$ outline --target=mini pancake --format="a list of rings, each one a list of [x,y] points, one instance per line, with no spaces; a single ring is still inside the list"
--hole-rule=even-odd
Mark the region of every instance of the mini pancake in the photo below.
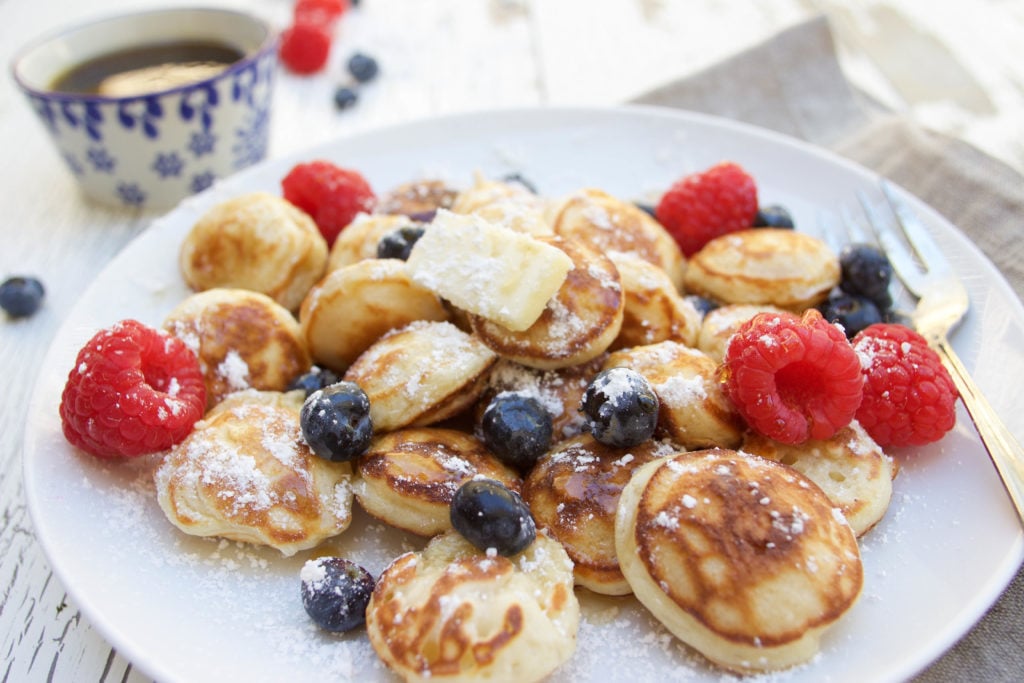
[[[616,548],[622,570],[638,599],[669,631],[719,665],[743,673],[785,668],[810,660],[818,650],[821,634],[851,608],[862,589],[863,571],[856,539],[844,518],[818,486],[792,468],[755,456],[721,448],[668,456],[640,467],[621,494],[616,521]]]
[[[657,395],[660,403],[658,425],[659,431],[689,450],[717,446],[732,448],[740,445],[746,426],[730,399],[725,394],[717,378],[718,364],[702,352],[673,341],[664,342],[617,351],[608,356],[602,368],[625,367],[635,370],[646,378]]]
[[[217,288],[191,295],[178,304],[163,321],[164,329],[184,342],[196,355],[205,379],[207,391],[207,406],[211,407],[233,392],[251,388],[283,392],[294,378],[309,370],[312,361],[307,349],[298,323],[289,311],[266,295],[249,290]]]
[[[614,525],[619,496],[636,468],[658,457],[680,451],[678,447],[650,440],[632,449],[618,449],[599,443],[588,433],[561,444],[539,460],[523,483],[523,495],[537,524],[563,545],[573,562],[576,584],[605,595],[628,595],[632,590],[621,572],[615,550]]]
[[[358,479],[354,487],[359,504],[371,515],[395,527],[423,536],[432,536],[451,528],[449,505],[454,494],[462,484],[477,477],[493,479],[518,492],[522,483],[515,472],[500,461],[474,436],[457,430],[427,427],[401,429],[374,438],[365,454],[358,459],[357,468]]]
[[[701,326],[701,315],[690,301],[682,296],[665,271],[645,260],[629,254],[610,252],[609,255],[619,272],[625,294],[624,316],[620,333],[611,346],[612,350],[670,340],[678,341],[688,346],[695,346]]]
[[[440,208],[450,209],[456,198],[458,191],[448,186],[443,180],[418,180],[399,185],[389,191],[381,197],[375,209],[377,213],[384,214],[402,215],[417,218],[430,214]]]
[[[689,259],[685,280],[685,291],[726,303],[767,304],[798,312],[821,303],[839,282],[840,274],[838,258],[824,242],[810,235],[786,229],[759,228],[725,234],[712,240]]]
[[[371,646],[386,665],[406,681],[421,683],[487,681],[534,682],[543,680],[571,657],[575,649],[581,609],[573,590],[572,563],[559,543],[540,532],[532,545],[516,556],[488,555],[476,549],[455,531],[435,537],[422,551],[406,553],[393,561],[381,574],[366,610],[366,626]]]
[[[799,471],[816,483],[842,512],[858,537],[863,535],[882,519],[891,501],[893,479],[898,472],[895,463],[855,420],[848,426],[841,429],[830,439],[823,441],[811,440],[796,446],[786,445],[753,433],[747,435],[742,446],[743,450],[780,462]]]
[[[302,392],[259,392],[251,390],[232,395],[212,409],[185,440],[171,450],[155,474],[158,503],[170,522],[187,534],[206,537],[212,536],[274,547],[286,556],[307,549],[346,530],[351,520],[351,465],[331,462],[317,457],[303,440],[299,415],[304,396]]]
[[[537,236],[554,234],[545,217],[546,203],[541,197],[533,193],[521,184],[489,180],[478,174],[473,186],[459,193],[451,207],[452,213],[477,215],[489,221],[510,229]]]
[[[357,383],[368,396],[371,406],[371,418],[376,432],[389,431],[407,426],[424,426],[452,417],[473,404],[484,388],[489,370],[497,360],[497,355],[477,339],[447,322],[418,321],[388,333],[367,349],[345,372],[343,379]]]
[[[500,394],[512,393],[536,399],[552,417],[553,442],[557,442],[577,435],[584,430],[586,422],[579,408],[584,393],[589,383],[600,369],[603,356],[586,363],[553,370],[542,370],[522,365],[506,359],[500,359],[491,370],[486,387],[477,403],[476,412],[476,424],[480,424],[483,413],[492,399]]]
[[[773,312],[780,313],[784,311],[776,306],[747,304],[727,304],[711,310],[704,316],[698,336],[696,346],[719,364],[723,361],[729,340],[742,324],[759,313],[766,312]]]
[[[364,351],[385,334],[419,320],[444,321],[449,319],[450,313],[435,294],[413,282],[408,275],[403,261],[396,259],[367,259],[333,270],[314,287],[303,302],[299,315],[302,336],[316,363],[340,373],[345,371]]]
[[[407,226],[417,227],[424,225],[403,215],[372,214],[360,213],[339,234],[330,249],[327,266],[328,272],[362,261],[377,258],[378,244],[385,235]]]
[[[283,198],[267,193],[259,192],[239,196],[216,205],[203,214],[184,239],[179,254],[180,269],[186,283],[196,291],[218,288],[243,288],[267,294],[289,311],[297,310],[307,292],[325,271],[328,253],[327,243],[310,217]]]
[[[665,228],[647,213],[632,203],[621,200],[599,189],[584,189],[570,195],[551,211],[550,221],[556,235],[583,241],[608,254],[621,253],[633,255],[661,268],[668,276],[677,292],[682,285],[686,268],[686,261],[678,245]]]
[[[470,317],[473,331],[486,345],[503,357],[531,367],[553,369],[584,363],[595,358],[607,350],[621,329],[625,300],[618,272],[613,263],[606,255],[582,243],[558,237],[537,238],[561,249],[573,260],[573,266],[561,287],[548,303],[537,321],[524,331],[516,332],[476,315]]]

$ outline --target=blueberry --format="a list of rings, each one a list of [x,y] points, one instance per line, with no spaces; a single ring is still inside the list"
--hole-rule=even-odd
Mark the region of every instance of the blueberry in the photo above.
[[[350,57],[347,64],[348,71],[357,82],[364,83],[372,80],[377,76],[379,69],[378,63],[374,58],[363,53],[357,52]]]
[[[307,398],[316,390],[322,389],[332,384],[336,383],[341,380],[334,372],[328,369],[313,366],[309,371],[293,379],[286,389],[290,390],[303,389]]]
[[[711,311],[720,307],[719,303],[710,299],[692,294],[685,297],[696,309],[700,313],[702,317]]]
[[[365,621],[365,612],[374,588],[374,579],[364,568],[346,559],[338,557],[320,557],[306,562],[300,572],[302,602],[307,613],[320,628],[333,632],[345,632],[361,626]]]
[[[840,288],[848,294],[859,295],[870,299],[883,309],[891,306],[891,299],[888,290],[892,278],[893,270],[888,258],[878,247],[868,244],[851,244],[843,248],[839,256],[841,271]]]
[[[501,180],[506,183],[513,184],[518,184],[533,194],[538,194],[537,187],[518,171],[504,175]]]
[[[634,205],[649,215],[653,218],[657,219],[656,212],[656,207],[652,204],[641,202],[634,202]]]
[[[422,223],[428,223],[432,222],[436,215],[437,210],[435,209],[430,210],[410,213],[406,216],[415,221]]]
[[[300,413],[300,424],[304,438],[317,456],[332,461],[351,461],[366,451],[372,437],[372,425],[369,399],[360,387],[352,382],[342,381],[315,391],[305,400]]]
[[[518,494],[497,481],[485,479],[474,479],[463,484],[453,496],[450,508],[450,517],[453,527],[477,548],[484,551],[493,548],[502,556],[512,556],[527,548],[536,538],[536,527],[528,507]]]
[[[7,279],[0,286],[0,307],[10,316],[16,318],[30,316],[37,312],[42,303],[45,292],[43,285],[38,279],[26,276],[15,276]]]
[[[379,242],[377,248],[377,258],[391,258],[407,260],[414,245],[424,233],[423,227],[406,226],[397,229],[384,235]]]
[[[828,300],[819,307],[823,317],[830,322],[839,324],[843,327],[847,337],[851,338],[868,326],[875,323],[882,322],[883,318],[882,314],[874,303],[869,298],[848,294],[841,291],[830,296]]]
[[[334,98],[334,103],[337,109],[342,110],[350,108],[356,104],[358,100],[358,95],[354,89],[345,86],[341,86],[335,91]]]
[[[580,408],[586,417],[592,434],[599,442],[613,447],[626,448],[636,446],[652,436],[656,428],[660,404],[657,396],[648,382],[642,375],[628,368],[617,367],[602,371],[591,381],[584,393]]]
[[[760,207],[757,212],[753,223],[754,227],[764,227],[790,229],[794,228],[794,222],[792,217],[788,210],[781,206],[777,205],[769,205],[771,206]]]
[[[481,429],[484,443],[500,460],[522,472],[528,471],[540,457],[550,448],[553,431],[552,416],[536,398],[512,392],[504,392],[497,395],[488,405],[482,416]]]

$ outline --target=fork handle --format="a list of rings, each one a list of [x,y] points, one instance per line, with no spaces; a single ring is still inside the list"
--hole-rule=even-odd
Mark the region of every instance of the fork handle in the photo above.
[[[932,342],[944,365],[950,373],[984,446],[996,468],[1022,522],[1024,524],[1024,449],[1002,421],[979,389],[947,339],[943,337]]]

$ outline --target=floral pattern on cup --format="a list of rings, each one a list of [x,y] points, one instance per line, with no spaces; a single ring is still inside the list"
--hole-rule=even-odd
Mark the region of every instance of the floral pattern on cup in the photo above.
[[[86,194],[102,202],[133,208],[168,208],[184,197],[205,190],[221,178],[261,161],[267,154],[273,85],[277,67],[276,44],[271,35],[259,48],[210,78],[154,93],[113,98],[86,94],[54,92],[20,83],[24,93],[50,135],[69,171],[76,177]]]

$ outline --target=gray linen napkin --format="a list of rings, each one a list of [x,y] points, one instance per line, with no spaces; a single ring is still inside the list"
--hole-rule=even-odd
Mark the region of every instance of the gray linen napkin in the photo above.
[[[676,107],[736,119],[775,130],[826,147],[884,175],[924,200],[973,239],[1005,276],[1018,296],[1024,297],[1024,240],[1020,239],[1024,213],[1024,179],[1012,169],[967,144],[926,130],[881,108],[851,86],[840,69],[827,19],[819,17],[797,25],[700,73],[660,87],[633,100],[637,103]],[[920,683],[947,681],[1018,681],[1024,679],[1024,653],[1018,644],[1024,632],[1024,570],[976,627],[945,655],[913,680]]]

